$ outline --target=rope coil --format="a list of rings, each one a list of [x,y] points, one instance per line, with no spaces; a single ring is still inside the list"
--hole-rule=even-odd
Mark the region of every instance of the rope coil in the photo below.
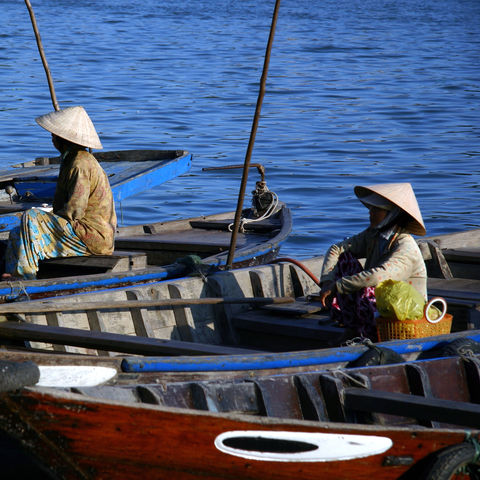
[[[272,195],[272,200],[270,204],[267,208],[264,214],[259,217],[254,219],[246,218],[241,218],[239,226],[239,232],[243,233],[245,232],[244,225],[264,220],[268,218],[274,214],[278,206],[279,201],[278,196],[276,193],[267,189]],[[234,223],[231,223],[228,227],[228,231],[233,232]]]

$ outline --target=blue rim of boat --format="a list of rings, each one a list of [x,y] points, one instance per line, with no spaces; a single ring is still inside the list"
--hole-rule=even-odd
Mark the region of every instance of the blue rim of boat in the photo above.
[[[118,289],[126,289],[125,284],[134,283],[135,288],[147,285],[153,285],[167,280],[178,279],[186,273],[184,265],[178,264],[174,264],[163,267],[160,271],[141,274],[110,277],[101,279],[86,279],[82,281],[76,281],[61,283],[50,285],[26,285],[21,282],[2,282],[0,285],[0,297],[8,301],[16,299],[22,296],[41,294],[46,294],[57,291],[59,292],[86,289],[95,287],[95,292],[100,294],[107,289],[111,292],[113,286],[118,285]],[[255,253],[255,257],[260,257],[280,248],[284,240],[271,244],[270,247]],[[226,256],[206,264],[218,268],[226,265]],[[253,258],[249,255],[243,255],[245,256],[235,257],[235,263],[239,263],[243,261],[248,261]],[[79,292],[75,294],[89,293],[89,292]]]
[[[135,282],[135,287],[140,287],[153,282],[160,282],[165,280],[176,273],[180,274],[184,271],[184,267],[180,265],[174,265],[169,269],[163,271],[137,275],[120,277],[121,276],[92,280],[82,281],[42,286],[44,285],[33,286],[23,285],[22,282],[2,282],[8,286],[0,288],[0,296],[8,300],[17,298],[21,295],[40,294],[56,291],[84,289],[91,287],[97,287],[94,292],[101,293],[103,288],[111,290],[109,286],[130,282]],[[118,288],[124,289],[125,287]]]
[[[355,360],[369,348],[363,345],[304,351],[257,354],[208,356],[154,357],[129,357],[122,360],[121,367],[124,372],[201,372],[276,369],[311,366],[322,366],[333,363],[340,363]],[[400,354],[416,353],[430,350],[456,338],[470,338],[476,341],[480,341],[480,330],[469,332],[459,332],[451,334],[417,339],[388,341],[375,344],[376,346],[389,348]]]

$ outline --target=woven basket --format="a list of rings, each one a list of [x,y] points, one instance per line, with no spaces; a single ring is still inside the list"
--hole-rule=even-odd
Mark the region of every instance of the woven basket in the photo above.
[[[381,341],[411,339],[440,335],[450,333],[453,316],[446,313],[446,303],[443,299],[435,298],[428,303],[425,309],[427,311],[430,305],[438,301],[444,303],[445,309],[439,321],[430,322],[425,315],[420,319],[415,320],[411,319],[401,320],[394,318],[378,317],[376,320],[377,326],[378,340]]]
[[[399,339],[409,339],[420,338],[450,333],[453,315],[445,314],[444,318],[438,323],[433,324],[427,321],[425,317],[417,320],[400,320],[382,317],[377,317],[377,331],[379,341],[385,341]]]

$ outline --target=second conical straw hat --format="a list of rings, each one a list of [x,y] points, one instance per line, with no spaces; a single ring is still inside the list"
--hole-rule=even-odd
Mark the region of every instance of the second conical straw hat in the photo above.
[[[385,199],[399,207],[411,217],[411,221],[406,226],[407,230],[411,233],[422,236],[426,234],[426,230],[414,191],[410,183],[389,183],[367,186],[358,186],[354,187],[354,191],[361,202],[363,197],[367,197],[373,193],[379,195]]]
[[[97,149],[103,148],[94,126],[90,118],[83,107],[79,106],[74,106],[45,114],[35,119],[40,126],[52,133],[73,143],[86,147]]]

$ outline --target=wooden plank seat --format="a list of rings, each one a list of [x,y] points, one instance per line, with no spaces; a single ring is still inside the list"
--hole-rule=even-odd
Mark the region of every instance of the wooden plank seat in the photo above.
[[[294,316],[307,316],[321,312],[327,312],[327,308],[323,307],[319,300],[319,295],[317,301],[317,296],[310,296],[313,298],[300,297],[296,298],[296,301],[288,304],[273,304],[262,306],[262,310],[267,310],[275,313],[279,315]]]
[[[480,280],[480,247],[472,246],[459,247],[442,249],[442,253],[446,263],[448,264],[453,277],[470,278]]]
[[[40,199],[36,202],[20,202],[14,201],[16,202],[4,201],[0,202],[0,214],[5,214],[17,212],[22,212],[30,208],[35,207],[40,207],[42,204],[42,200]]]
[[[475,242],[468,245],[462,244],[442,247],[439,242],[428,240],[420,240],[418,244],[421,250],[426,264],[429,277],[450,278],[463,278],[480,279],[480,247],[475,246]]]
[[[480,280],[473,279],[459,278],[444,279],[442,278],[429,278],[427,284],[429,297],[439,296],[448,299],[455,299],[467,301],[476,306],[480,305]]]
[[[260,312],[249,312],[236,316],[233,323],[235,327],[255,331],[278,335],[282,335],[290,337],[316,338],[321,339],[329,338],[334,333],[339,334],[343,333],[344,329],[335,326],[331,323],[328,315],[311,315],[307,318],[288,318],[278,317],[267,314],[263,314]]]
[[[442,252],[446,260],[449,261],[469,263],[480,263],[480,247],[460,247],[462,248],[448,249],[443,249]]]
[[[414,418],[418,420],[424,420],[433,421],[476,428],[480,425],[480,410],[477,405],[467,402],[456,401],[434,398],[427,398],[417,395],[392,392],[387,392],[376,390],[367,390],[353,387],[344,390],[344,400],[346,409],[391,414]]]
[[[448,312],[452,314],[454,318],[454,322],[452,325],[452,331],[467,329],[476,329],[480,328],[480,280],[463,278],[452,278],[448,279],[440,278],[429,278],[427,284],[427,290],[430,298],[437,297],[443,297],[447,302],[448,308]]]
[[[329,347],[341,344],[348,332],[332,322],[328,313],[307,313],[302,303],[295,309],[296,302],[288,305],[292,308],[281,311],[277,309],[264,308],[243,312],[237,315],[232,319],[231,324],[235,331],[236,337],[243,343],[250,347],[276,351]]]
[[[100,255],[61,257],[43,260],[39,261],[39,278],[45,278],[66,275],[93,273],[118,272],[146,268],[147,264],[147,257],[145,252],[139,251],[131,251],[115,250],[112,255]]]

